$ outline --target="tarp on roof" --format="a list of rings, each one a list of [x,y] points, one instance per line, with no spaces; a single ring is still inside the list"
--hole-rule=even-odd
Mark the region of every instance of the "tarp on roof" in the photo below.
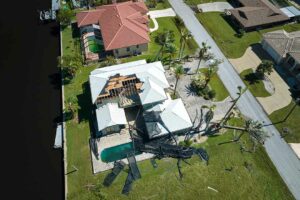
[[[288,6],[288,7],[281,8],[280,10],[286,15],[291,18],[293,17],[300,16],[300,12],[296,7],[292,6]]]
[[[100,131],[108,127],[110,127],[116,125],[126,125],[127,123],[127,122],[124,109],[119,107],[117,103],[108,103],[104,105],[102,105],[96,109],[96,114],[98,129]]]

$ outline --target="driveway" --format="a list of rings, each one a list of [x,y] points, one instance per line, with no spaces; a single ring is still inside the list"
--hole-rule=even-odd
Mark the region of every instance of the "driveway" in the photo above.
[[[300,161],[290,147],[281,137],[277,129],[272,125],[270,120],[265,112],[254,96],[248,90],[242,96],[237,104],[238,107],[243,114],[251,118],[266,123],[265,129],[269,134],[270,136],[265,143],[264,146],[268,155],[284,181],[296,199],[300,199]],[[195,16],[192,10],[181,0],[169,0],[170,3],[175,11],[183,20],[187,28],[189,29],[198,45],[200,46],[202,42],[205,42],[212,47],[212,50],[217,57],[224,60],[224,62],[220,64],[218,74],[230,94],[233,98],[237,97],[237,86],[246,87],[234,68],[224,55],[211,37]]]
[[[264,109],[269,115],[273,112],[289,105],[292,100],[291,95],[289,91],[289,87],[276,71],[270,74],[272,75],[267,75],[268,80],[271,81],[272,84],[275,89],[275,91],[271,96],[267,97],[257,97],[257,99]],[[261,48],[257,47],[255,49],[255,53],[252,47],[248,47],[245,53],[242,57],[235,59],[229,59],[229,60],[239,74],[243,71],[247,69],[251,68],[255,70],[257,66],[261,63],[262,59],[271,59]],[[259,55],[260,57],[257,56]]]
[[[198,4],[197,6],[201,13],[202,12],[223,12],[227,9],[232,9],[233,7],[227,2],[212,2],[214,3],[210,3]]]
[[[149,11],[148,14],[153,21],[154,25],[154,28],[150,28],[150,32],[154,32],[154,31],[158,30],[159,27],[157,22],[156,19],[156,18],[167,17],[175,17],[176,15],[176,14],[172,8],[168,8],[168,9],[159,10]]]

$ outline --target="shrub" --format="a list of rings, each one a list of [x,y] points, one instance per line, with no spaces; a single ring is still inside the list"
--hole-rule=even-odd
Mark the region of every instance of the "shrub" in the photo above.
[[[71,10],[67,9],[60,9],[58,12],[57,17],[57,21],[61,23],[63,25],[69,25],[71,22],[72,18],[74,14],[75,13]]]
[[[214,99],[216,95],[216,94],[215,90],[210,90],[208,93],[209,100],[210,99]]]

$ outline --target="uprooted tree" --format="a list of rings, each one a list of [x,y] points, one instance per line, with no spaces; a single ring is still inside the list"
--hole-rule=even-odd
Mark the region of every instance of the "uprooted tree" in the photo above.
[[[135,158],[135,152],[144,152],[153,154],[154,156],[151,160],[153,167],[157,167],[155,160],[168,157],[177,159],[177,166],[180,179],[182,179],[183,175],[181,171],[181,163],[184,162],[188,164],[187,159],[191,158],[195,154],[208,164],[209,156],[205,149],[192,147],[191,145],[180,145],[173,133],[167,130],[169,134],[160,138],[146,142],[140,137],[138,133],[140,131],[134,124],[129,126],[133,145],[133,151],[128,154],[127,157],[129,165],[129,169],[128,174],[122,193],[127,194],[129,193],[133,182],[142,177],[137,166]],[[239,142],[240,144],[241,150],[248,152],[254,152],[258,144],[263,144],[268,135],[263,129],[262,123],[250,119],[246,120],[244,126],[241,127],[228,125],[228,121],[234,116],[234,109],[238,101],[246,90],[239,86],[237,96],[234,100],[233,98],[232,104],[222,119],[218,122],[212,122],[214,115],[215,105],[209,106],[202,106],[200,110],[200,116],[196,115],[193,123],[193,127],[188,130],[184,135],[185,136],[182,144],[188,144],[192,137],[199,134],[202,135],[213,135],[217,133],[222,129],[231,129],[241,131],[239,135],[231,140],[220,143],[220,145],[235,142]],[[120,172],[124,170],[125,162],[119,161],[114,164],[112,172],[106,176],[103,184],[106,186],[110,186]],[[246,147],[240,140],[244,134],[248,134],[253,144],[251,148]]]

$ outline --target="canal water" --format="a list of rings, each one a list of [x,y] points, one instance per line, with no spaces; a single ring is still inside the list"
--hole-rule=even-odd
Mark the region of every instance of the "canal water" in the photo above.
[[[39,24],[37,10],[51,8],[51,0],[28,0],[24,1],[5,1],[1,2],[0,22],[0,82],[1,89],[0,93],[1,117],[0,123],[1,143],[1,155],[0,159],[1,169],[1,192],[2,199],[40,199],[59,200],[64,198],[62,154],[62,151],[53,149],[55,134],[55,125],[58,120],[60,115],[61,101],[59,71],[56,65],[56,59],[59,54],[59,34],[57,24],[53,23],[45,25]]]

